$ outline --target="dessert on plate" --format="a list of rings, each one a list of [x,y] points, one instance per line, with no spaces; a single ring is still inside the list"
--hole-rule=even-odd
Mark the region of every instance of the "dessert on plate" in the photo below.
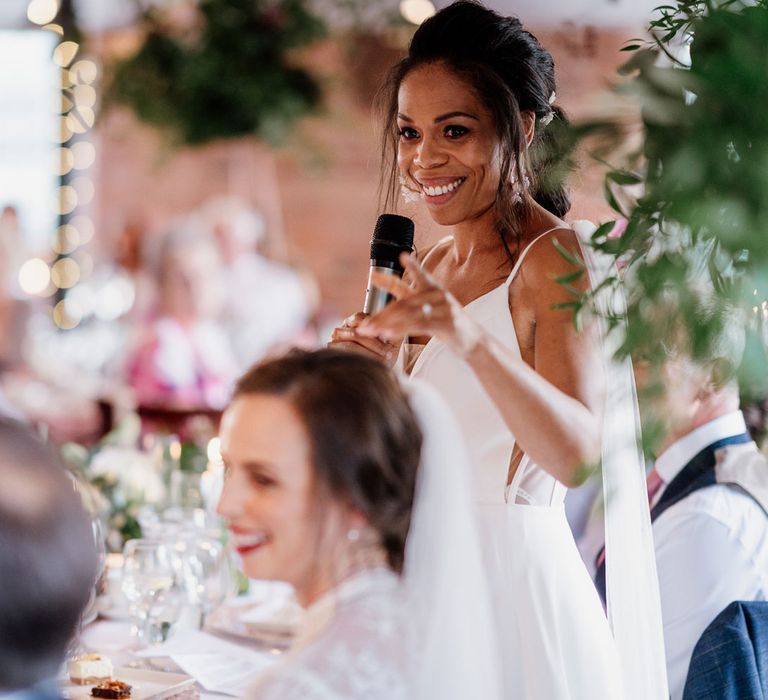
[[[117,680],[108,680],[99,684],[92,688],[91,693],[92,697],[112,699],[131,698],[131,686],[124,682]]]
[[[71,681],[76,684],[81,685],[88,685],[97,684],[103,681],[111,679],[113,671],[113,667],[112,663],[108,657],[98,654],[85,654],[70,660],[68,664],[68,673]]]

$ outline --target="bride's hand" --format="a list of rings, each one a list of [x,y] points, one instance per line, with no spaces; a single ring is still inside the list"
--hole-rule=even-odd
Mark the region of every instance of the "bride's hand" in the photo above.
[[[343,321],[341,325],[333,330],[328,347],[339,348],[354,351],[373,356],[391,367],[396,360],[399,341],[395,343],[380,338],[360,335],[357,331],[359,325],[369,316],[361,312],[357,312]]]
[[[455,298],[438,284],[435,280],[421,265],[414,256],[403,253],[400,260],[412,281],[411,286],[395,276],[373,273],[371,279],[372,283],[393,295],[396,300],[388,305],[380,312],[363,320],[356,328],[356,335],[389,340],[406,336],[435,336],[448,345],[461,357],[466,357],[479,343],[483,334],[482,330],[471,318]]]

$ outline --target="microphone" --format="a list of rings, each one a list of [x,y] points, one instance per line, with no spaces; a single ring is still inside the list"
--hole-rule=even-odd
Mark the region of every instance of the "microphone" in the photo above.
[[[383,309],[393,298],[391,294],[371,284],[371,272],[377,272],[402,278],[404,270],[399,261],[399,257],[402,252],[412,253],[413,249],[414,231],[414,222],[409,218],[393,214],[383,214],[378,217],[371,242],[370,269],[363,310],[367,314],[374,314]]]

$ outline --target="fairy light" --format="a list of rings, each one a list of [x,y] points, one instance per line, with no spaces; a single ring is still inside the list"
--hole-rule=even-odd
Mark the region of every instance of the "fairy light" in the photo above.
[[[51,23],[59,12],[59,4],[58,0],[31,0],[27,9],[27,17],[31,22],[42,26]]]
[[[54,63],[63,68],[68,67],[75,57],[79,49],[79,45],[75,42],[71,41],[63,41],[54,49],[53,56]]]
[[[55,262],[51,268],[51,280],[56,287],[60,289],[70,289],[80,280],[81,274],[80,267],[74,259],[70,257],[63,257]]]
[[[399,7],[401,15],[409,22],[419,25],[427,19],[435,14],[436,10],[434,4],[429,0],[402,0]]]
[[[94,126],[97,95],[94,85],[100,73],[94,61],[83,57],[80,44],[65,37],[71,19],[63,10],[60,0],[30,0],[27,6],[27,18],[42,29],[56,34],[60,39],[52,54],[52,63],[60,69],[59,117],[52,138],[57,147],[54,174],[61,179],[55,206],[61,222],[50,244],[56,260],[50,265],[40,257],[26,261],[19,274],[19,284],[27,293],[42,296],[56,293],[58,300],[52,311],[53,322],[61,329],[75,328],[86,313],[92,313],[93,304],[83,303],[86,299],[85,288],[78,295],[73,288],[93,271],[93,258],[81,249],[94,235],[93,221],[77,209],[89,204],[95,196],[95,185],[86,173],[96,160],[96,149],[83,136]],[[63,290],[74,290],[67,295]]]
[[[35,296],[43,294],[47,288],[50,282],[50,269],[47,263],[40,258],[31,258],[24,263],[19,270],[18,277],[19,286],[26,294]]]
[[[87,243],[93,238],[94,232],[94,225],[92,220],[87,216],[81,214],[70,219],[69,224],[77,230],[81,246]]]
[[[85,141],[79,141],[70,148],[73,158],[73,168],[77,170],[84,170],[90,168],[96,160],[96,150],[92,143]]]

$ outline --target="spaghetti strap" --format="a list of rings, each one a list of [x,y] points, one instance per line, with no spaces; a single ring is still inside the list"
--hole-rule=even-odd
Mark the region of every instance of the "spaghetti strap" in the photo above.
[[[515,263],[510,274],[504,283],[507,288],[510,285],[517,273],[525,257],[534,244],[542,238],[552,232],[556,230],[568,228],[567,226],[555,226],[545,231],[537,236],[525,247]]]

